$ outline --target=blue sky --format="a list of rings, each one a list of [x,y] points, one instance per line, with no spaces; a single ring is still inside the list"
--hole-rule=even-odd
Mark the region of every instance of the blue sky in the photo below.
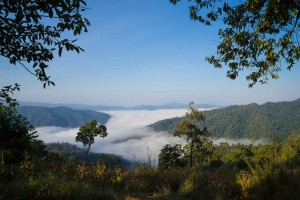
[[[215,52],[218,39],[217,32],[221,24],[216,24],[212,27],[208,27],[190,20],[187,4],[183,3],[174,6],[166,0],[128,0],[124,1],[110,0],[87,0],[89,10],[84,14],[91,22],[89,32],[80,36],[78,44],[86,50],[80,54],[64,52],[62,58],[56,57],[50,64],[48,72],[57,86],[43,89],[42,85],[31,75],[19,66],[12,66],[4,59],[0,57],[0,61],[3,66],[0,70],[2,76],[0,85],[6,85],[18,82],[21,86],[21,91],[15,94],[15,98],[24,101],[56,103],[74,103],[130,106],[141,104],[161,104],[173,102],[187,103],[193,100],[197,103],[206,103],[218,105],[245,104],[254,102],[261,103],[269,101],[278,101],[293,100],[300,97],[299,63],[288,73],[284,68],[280,75],[280,80],[271,80],[265,85],[256,84],[253,88],[248,88],[248,83],[245,79],[245,73],[240,75],[237,80],[231,80],[226,77],[226,69],[216,69],[204,61],[205,56],[210,55]]]

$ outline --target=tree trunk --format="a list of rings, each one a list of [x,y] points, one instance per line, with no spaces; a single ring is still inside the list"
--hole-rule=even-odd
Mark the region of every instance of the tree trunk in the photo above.
[[[194,166],[193,165],[193,150],[194,142],[192,138],[190,149],[190,167]]]
[[[3,156],[4,152],[3,148],[5,147],[1,146],[1,163],[3,166],[4,162],[4,154]]]
[[[85,160],[87,163],[87,158],[91,145],[92,144],[88,144],[88,148],[86,149]]]

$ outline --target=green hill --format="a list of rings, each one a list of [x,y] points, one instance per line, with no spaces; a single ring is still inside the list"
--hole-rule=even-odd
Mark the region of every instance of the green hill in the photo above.
[[[59,107],[51,108],[35,106],[22,106],[17,108],[20,114],[27,118],[30,123],[35,127],[48,126],[71,127],[79,127],[93,120],[97,120],[99,123],[104,124],[110,119],[110,115],[90,110],[73,110],[69,108],[65,107]]]
[[[287,138],[290,133],[300,129],[300,99],[298,99],[290,102],[266,103],[261,105],[255,104],[232,106],[214,110],[206,111],[206,124],[213,137],[238,138],[247,138],[252,139],[267,138],[271,138],[274,136],[278,136],[281,138]],[[173,132],[175,127],[182,118],[173,118],[157,122],[148,126],[157,132],[164,131]]]
[[[85,149],[81,148],[79,148],[75,145],[73,145],[69,143],[47,143],[46,146],[46,150],[50,152],[52,152],[65,158],[69,158],[71,157],[77,160],[78,161],[84,161],[85,159]],[[133,163],[119,155],[104,153],[100,153],[90,152],[88,155],[88,163],[92,163],[101,162],[110,167],[123,167],[128,169],[132,167]]]

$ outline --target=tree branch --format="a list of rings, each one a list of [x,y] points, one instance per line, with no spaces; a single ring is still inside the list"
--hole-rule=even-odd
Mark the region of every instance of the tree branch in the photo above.
[[[36,76],[36,74],[35,74],[27,68],[24,64],[19,61],[17,61],[20,65],[24,67],[28,72],[34,76]]]

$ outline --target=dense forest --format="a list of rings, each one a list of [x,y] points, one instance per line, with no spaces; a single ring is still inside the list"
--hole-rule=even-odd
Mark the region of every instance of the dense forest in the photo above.
[[[62,159],[74,159],[78,161],[85,161],[85,150],[69,143],[64,142],[62,143],[49,143],[45,144],[46,146],[45,151],[50,152]],[[113,154],[101,153],[90,152],[88,156],[88,158],[87,162],[90,164],[94,164],[98,162],[100,162],[109,167],[121,167],[126,169],[130,169],[132,167],[133,163],[133,162],[123,158],[121,156]]]
[[[300,117],[300,99],[288,102],[268,103],[260,105],[256,104],[242,105],[238,105],[207,111],[205,112],[206,116],[205,124],[210,132],[212,137],[218,138],[222,137],[227,138],[239,138],[258,139],[263,138],[270,139],[276,136],[285,139],[294,132],[300,129],[300,125],[299,121]],[[174,132],[175,126],[184,118],[173,118],[159,121],[153,124],[148,126],[157,132],[162,131]]]
[[[104,124],[110,119],[110,115],[104,113],[98,112],[91,110],[75,110],[65,107],[59,107],[51,108],[36,106],[22,106],[17,108],[19,113],[28,119],[29,122],[35,127],[48,126],[71,127],[73,128],[81,126],[92,120],[97,120],[99,123]]]

